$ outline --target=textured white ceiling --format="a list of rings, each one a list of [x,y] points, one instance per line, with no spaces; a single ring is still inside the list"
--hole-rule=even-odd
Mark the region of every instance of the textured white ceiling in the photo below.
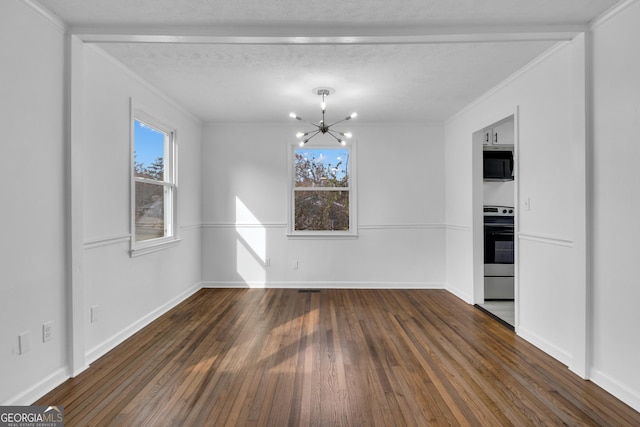
[[[319,114],[319,97],[312,94],[312,88],[329,85],[337,91],[327,99],[329,116],[344,116],[356,110],[361,121],[387,121],[393,116],[393,121],[442,121],[457,111],[524,65],[532,58],[550,46],[549,42],[527,43],[440,44],[410,45],[305,46],[186,45],[106,44],[103,48],[182,105],[187,106],[206,121],[232,121],[245,120],[271,122],[285,121],[292,110],[308,119]]]
[[[56,12],[68,23],[74,25],[190,25],[256,23],[260,24],[338,22],[347,24],[354,23],[411,23],[448,25],[457,24],[517,23],[521,24],[564,23],[584,23],[614,4],[614,0],[386,0],[235,0],[41,0],[41,4]]]
[[[310,92],[317,86],[330,86],[337,90],[328,100],[328,120],[337,119],[357,110],[361,122],[413,121],[432,122],[446,119],[552,46],[554,41],[506,41],[508,42],[377,44],[261,44],[101,43],[100,47],[205,122],[287,122],[290,110],[314,122],[319,114],[319,98]],[[513,29],[526,25],[584,25],[617,2],[613,0],[362,0],[358,1],[244,0],[39,0],[74,29],[86,34],[119,34],[127,41],[136,41],[132,33],[188,35],[224,30],[238,34],[254,35],[261,30],[268,33],[332,36],[358,31],[362,34],[384,34],[389,28],[446,33],[447,28],[487,31],[493,27]]]

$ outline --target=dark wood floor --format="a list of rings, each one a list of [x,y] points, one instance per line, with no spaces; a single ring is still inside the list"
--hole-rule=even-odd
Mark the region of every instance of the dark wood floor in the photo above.
[[[63,405],[67,426],[113,425],[130,426],[233,426],[256,425],[287,426],[428,426],[451,425],[490,426],[563,425],[640,426],[640,414],[588,381],[581,380],[561,364],[540,351],[485,314],[442,290],[325,290],[315,293],[300,293],[295,290],[218,290],[204,289],[101,358],[77,378],[71,379],[38,401],[37,405]]]

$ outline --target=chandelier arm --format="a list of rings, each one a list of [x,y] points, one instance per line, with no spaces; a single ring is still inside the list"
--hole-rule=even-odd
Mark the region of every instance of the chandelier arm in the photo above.
[[[300,117],[297,117],[296,115],[296,119],[297,119],[313,126],[314,126],[319,129],[322,127],[314,123],[308,121]]]
[[[342,143],[342,140],[336,136],[333,132],[334,131],[328,130],[327,133],[328,133],[335,139],[340,143]]]
[[[305,139],[305,144],[314,137],[320,133],[320,130],[316,130],[312,135]]]
[[[327,126],[327,128],[329,128],[335,125],[351,119],[351,116],[349,116],[343,119],[333,123]]]

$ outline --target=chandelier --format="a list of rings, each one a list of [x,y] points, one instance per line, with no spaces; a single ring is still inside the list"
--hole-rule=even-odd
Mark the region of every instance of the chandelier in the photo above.
[[[327,125],[325,120],[326,102],[326,97],[335,92],[335,89],[324,87],[313,89],[313,92],[322,97],[321,105],[322,117],[318,124],[312,123],[305,120],[298,116],[294,112],[290,113],[290,117],[307,123],[317,128],[307,132],[297,132],[296,137],[301,140],[299,144],[301,147],[318,134],[329,134],[339,143],[344,146],[347,142],[340,137],[351,138],[353,133],[349,132],[341,132],[331,129],[331,127],[338,124],[351,119],[357,117],[357,113],[355,112],[343,119],[328,125]]]

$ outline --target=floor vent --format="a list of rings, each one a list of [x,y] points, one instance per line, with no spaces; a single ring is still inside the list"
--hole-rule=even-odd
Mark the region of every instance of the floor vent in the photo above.
[[[321,291],[318,289],[300,289],[299,288],[298,293],[318,293]]]

